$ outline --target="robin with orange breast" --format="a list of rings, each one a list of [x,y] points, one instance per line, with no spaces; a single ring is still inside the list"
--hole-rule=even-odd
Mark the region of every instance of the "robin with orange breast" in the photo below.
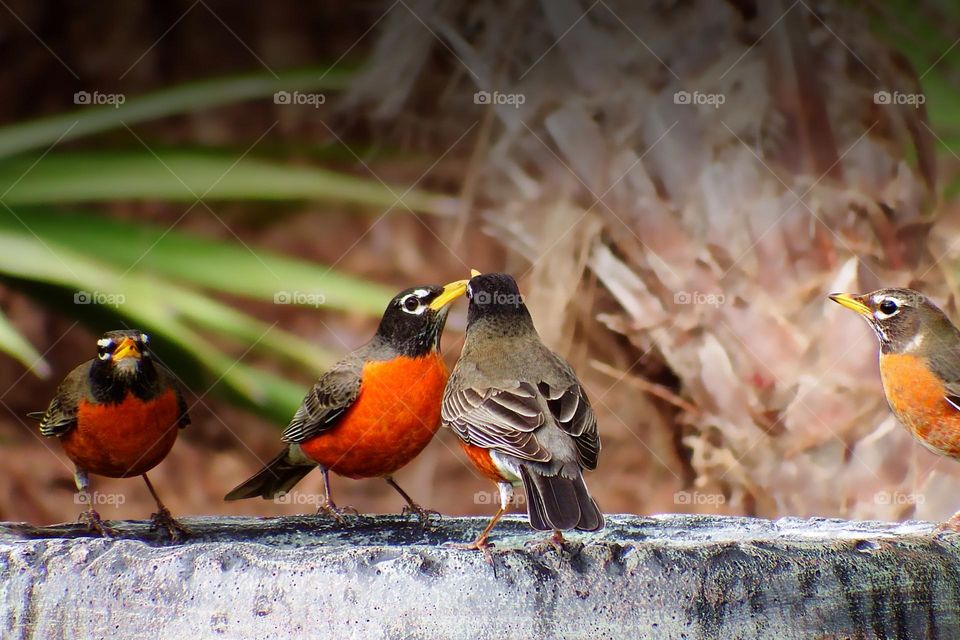
[[[43,436],[58,438],[66,454],[76,467],[75,478],[80,500],[89,507],[80,518],[93,530],[105,536],[111,533],[93,506],[90,495],[88,473],[117,479],[141,475],[159,510],[153,516],[154,525],[165,529],[174,541],[189,532],[170,515],[146,474],[164,459],[172,448],[179,431],[190,423],[182,388],[172,372],[152,357],[147,334],[135,329],[106,332],[97,343],[97,357],[78,366],[62,382],[45,413],[29,414],[40,419],[40,431]]]
[[[396,295],[388,305],[372,340],[337,363],[321,377],[308,393],[280,438],[288,445],[259,472],[227,494],[226,501],[257,497],[271,499],[286,493],[314,468],[319,466],[324,479],[324,500],[318,510],[342,521],[342,514],[355,510],[336,506],[331,495],[329,471],[354,479],[381,477],[400,494],[407,504],[403,512],[415,513],[425,524],[429,519],[429,512],[419,507],[391,476],[415,458],[433,438],[440,425],[440,404],[448,372],[440,352],[440,339],[450,304],[465,293],[466,279],[442,286],[428,285],[410,288]]]
[[[542,344],[514,279],[505,273],[473,274],[465,289],[469,302],[465,344],[443,396],[442,423],[454,430],[474,467],[498,485],[501,506],[478,538],[463,547],[488,552],[490,532],[509,506],[516,486],[523,485],[530,524],[534,529],[554,532],[550,542],[556,546],[563,544],[562,530],[596,531],[604,526],[604,518],[584,483],[583,471],[596,469],[600,445],[596,419],[585,393],[569,363]]]
[[[883,387],[889,406],[896,416],[925,447],[935,453],[960,460],[960,333],[943,312],[918,291],[899,288],[888,288],[861,295],[830,294],[831,299],[865,318],[876,334],[880,343],[879,365]],[[941,529],[960,530],[960,512],[941,525]]]

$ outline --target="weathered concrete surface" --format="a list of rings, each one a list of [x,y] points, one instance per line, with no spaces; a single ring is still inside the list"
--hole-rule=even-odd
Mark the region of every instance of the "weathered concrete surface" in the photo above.
[[[73,525],[36,529],[23,525],[0,525],[0,622],[3,638],[274,638],[655,638],[659,639],[820,638],[960,638],[960,536],[932,536],[932,525],[787,519],[774,522],[743,518],[664,516],[649,518],[613,515],[601,534],[572,536],[579,544],[567,555],[525,549],[524,543],[535,538],[522,517],[509,518],[494,532],[498,547],[491,567],[481,554],[442,547],[443,542],[471,540],[485,519],[445,518],[432,532],[400,517],[361,517],[348,529],[306,516],[286,518],[195,518],[185,520],[196,536],[182,546],[159,543],[140,522],[117,523],[123,537],[109,540],[86,537]]]

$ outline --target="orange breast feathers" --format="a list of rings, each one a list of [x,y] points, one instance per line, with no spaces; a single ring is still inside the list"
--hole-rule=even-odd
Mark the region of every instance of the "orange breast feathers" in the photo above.
[[[360,392],[354,403],[335,427],[302,443],[301,448],[309,457],[338,474],[352,478],[380,477],[390,475],[411,461],[426,447],[440,427],[440,408],[448,371],[438,352],[417,358],[401,356],[389,361],[368,362],[363,366]]]
[[[960,458],[960,412],[945,399],[946,390],[941,380],[929,371],[922,358],[909,355],[890,354],[881,356],[880,367],[883,384],[889,405],[899,420],[928,448],[939,454]]]
[[[178,436],[179,407],[176,395],[172,389],[145,403],[129,393],[121,403],[97,405],[83,400],[78,407],[77,424],[60,439],[68,457],[80,468],[95,474],[111,477],[129,477],[146,473],[166,457]]]
[[[497,483],[508,481],[491,457],[490,450],[460,441],[461,446],[472,463],[485,477]]]

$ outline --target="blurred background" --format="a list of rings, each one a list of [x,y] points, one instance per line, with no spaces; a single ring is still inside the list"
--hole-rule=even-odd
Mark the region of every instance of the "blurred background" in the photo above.
[[[464,278],[470,268],[516,275],[543,339],[573,362],[598,413],[604,450],[588,482],[605,511],[940,519],[959,508],[960,465],[930,455],[890,416],[881,392],[874,337],[863,321],[825,299],[825,293],[907,285],[921,288],[957,319],[960,138],[960,5],[950,2],[553,1],[231,2],[203,0],[100,3],[0,2],[0,336],[0,519],[48,523],[76,519],[71,466],[56,441],[44,440],[24,414],[45,408],[62,377],[93,354],[102,331],[133,326],[149,332],[156,352],[188,385],[192,424],[151,476],[174,515],[311,513],[320,474],[309,475],[286,505],[266,501],[222,502],[222,496],[277,452],[281,432],[310,384],[331,362],[369,339],[391,294],[408,286]],[[396,478],[422,504],[446,514],[489,514],[494,489],[466,464],[452,436],[445,431]],[[94,478],[93,488],[114,500],[97,506],[105,518],[145,518],[154,507],[141,481]],[[399,512],[402,502],[383,481],[333,479],[334,498],[365,512]],[[448,322],[443,349],[452,366],[462,342],[466,305],[459,304]]]

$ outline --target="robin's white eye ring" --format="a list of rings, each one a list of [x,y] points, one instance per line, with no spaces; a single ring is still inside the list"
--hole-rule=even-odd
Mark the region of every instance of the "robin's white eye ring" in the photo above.
[[[98,358],[101,360],[109,360],[111,356],[111,353],[106,351],[102,351],[101,353],[98,353]]]
[[[411,293],[401,299],[400,304],[401,307],[405,312],[418,315],[427,307],[422,306],[422,302],[416,293]]]

